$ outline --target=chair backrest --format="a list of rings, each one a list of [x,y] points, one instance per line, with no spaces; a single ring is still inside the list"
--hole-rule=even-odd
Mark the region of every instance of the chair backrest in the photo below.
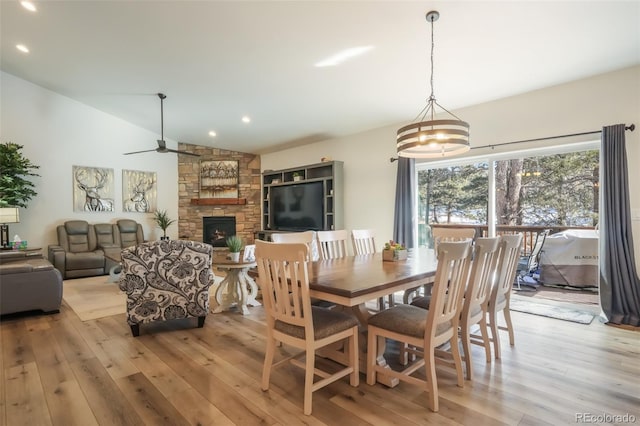
[[[311,310],[311,299],[309,295],[308,262],[308,248],[306,244],[300,243],[273,243],[257,240],[255,253],[258,270],[258,282],[261,288],[269,327],[281,327],[285,325],[305,328],[305,340],[314,340],[314,333]]]
[[[457,332],[463,296],[469,275],[469,266],[471,259],[471,240],[453,242],[443,242],[439,244],[437,265],[429,308],[427,315],[427,321],[425,331],[425,348],[437,346],[447,340],[452,332]],[[443,330],[449,331],[445,334]]]
[[[318,231],[317,233],[318,243],[320,247],[321,256],[324,260],[343,258],[348,256],[347,247],[347,243],[349,236],[348,232],[345,230],[335,230],[331,231]]]
[[[93,225],[95,232],[98,246],[103,247],[110,246],[119,245],[116,238],[113,225],[110,223],[99,223]]]
[[[251,245],[245,245],[243,255],[243,261],[246,262],[253,262],[255,259],[255,244]]]
[[[549,234],[551,230],[547,229],[537,235],[535,243],[528,260],[527,264],[528,272],[534,270],[538,266],[539,262],[540,255],[546,238]]]
[[[463,305],[463,318],[482,314],[481,306],[488,302],[488,298],[495,278],[498,264],[499,245],[500,239],[498,236],[493,238],[480,238],[476,239],[473,249],[473,257],[469,279],[465,293]]]
[[[120,245],[123,248],[134,246],[142,243],[144,240],[143,230],[141,225],[135,221],[130,219],[121,219],[116,222],[117,234],[119,239]]]
[[[66,221],[64,224],[57,227],[57,232],[59,245],[63,247],[65,251],[73,253],[87,252],[96,250],[97,246],[97,241],[94,226],[83,220],[73,220],[71,221]]]
[[[127,315],[130,324],[148,322],[160,319],[180,318],[206,316],[209,309],[209,287],[215,282],[212,268],[213,246],[202,242],[181,240],[145,242],[122,250],[122,269],[119,282],[120,288],[127,293]],[[150,301],[157,302],[150,305]]]
[[[493,305],[498,309],[505,304],[510,297],[513,282],[516,275],[517,264],[520,257],[520,253],[523,236],[519,233],[517,234],[500,236],[499,252],[498,259],[497,275],[492,290],[489,303]]]
[[[467,239],[474,240],[476,232],[474,228],[437,227],[432,227],[432,233],[434,244],[434,249],[437,254],[438,244],[442,241],[463,241]]]
[[[303,232],[279,233],[271,234],[271,238],[272,242],[277,243],[303,243],[308,246],[312,261],[316,261],[320,258],[316,235],[316,231],[305,231]]]
[[[373,230],[365,229],[361,229],[359,230],[352,230],[351,234],[354,253],[356,255],[372,254],[376,252],[375,239],[375,235]]]

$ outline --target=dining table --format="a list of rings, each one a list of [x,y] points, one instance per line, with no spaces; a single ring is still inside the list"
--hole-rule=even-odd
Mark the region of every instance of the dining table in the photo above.
[[[368,318],[374,314],[366,306],[366,302],[401,291],[409,290],[433,283],[437,264],[434,250],[423,248],[409,250],[407,260],[383,261],[382,253],[352,256],[338,259],[318,260],[309,264],[309,285],[311,297],[334,303],[346,311],[351,311],[359,321],[361,333],[359,341],[359,353],[361,371],[366,371],[366,331]],[[342,363],[346,362],[344,353],[336,350],[322,352],[323,356]],[[382,337],[378,344],[377,364],[388,367],[384,358],[385,344]],[[378,381],[390,387],[397,386],[398,380],[378,373]]]

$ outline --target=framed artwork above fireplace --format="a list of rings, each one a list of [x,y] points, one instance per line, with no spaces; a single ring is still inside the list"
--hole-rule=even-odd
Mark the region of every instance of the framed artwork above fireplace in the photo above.
[[[238,161],[232,160],[200,160],[200,185],[199,196],[201,199],[206,198],[238,198],[239,174],[239,166]]]

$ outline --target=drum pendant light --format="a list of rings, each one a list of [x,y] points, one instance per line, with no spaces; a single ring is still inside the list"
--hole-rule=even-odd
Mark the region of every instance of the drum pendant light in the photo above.
[[[436,102],[434,91],[434,37],[433,24],[439,17],[439,11],[429,11],[426,16],[426,20],[431,23],[431,77],[430,81],[431,93],[426,105],[418,115],[416,121],[399,129],[397,133],[397,153],[399,157],[420,158],[438,158],[452,156],[464,153],[470,149],[469,140],[469,124],[463,121]],[[449,115],[452,118],[435,119],[436,111],[436,106]]]

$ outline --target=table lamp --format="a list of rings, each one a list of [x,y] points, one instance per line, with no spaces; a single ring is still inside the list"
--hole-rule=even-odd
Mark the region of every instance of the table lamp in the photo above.
[[[19,223],[19,211],[17,207],[7,207],[5,208],[0,208],[0,248],[3,250],[12,249],[9,245],[9,232],[8,223]]]

